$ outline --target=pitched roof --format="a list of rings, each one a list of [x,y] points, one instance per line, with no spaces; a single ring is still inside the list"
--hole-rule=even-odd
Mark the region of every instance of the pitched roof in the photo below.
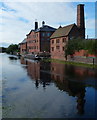
[[[26,36],[30,35],[32,31],[36,31],[32,29]]]
[[[44,31],[48,32],[49,31],[53,31],[53,32],[57,29],[50,26],[46,25],[43,26],[35,30],[32,29],[26,36],[30,35],[32,31],[33,32],[37,32]]]
[[[35,30],[35,32],[44,31],[53,31],[53,33],[56,29],[47,25],[45,25]]]
[[[26,38],[19,44],[23,44],[27,42],[26,39]]]
[[[59,27],[52,35],[50,38],[55,38],[65,36],[67,36],[70,32],[74,25],[77,25],[75,23],[73,24],[62,27]]]

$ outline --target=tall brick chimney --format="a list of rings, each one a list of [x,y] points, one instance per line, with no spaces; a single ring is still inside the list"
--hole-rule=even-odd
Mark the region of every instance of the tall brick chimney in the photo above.
[[[83,38],[85,38],[85,26],[84,13],[84,4],[80,4],[78,5],[77,6],[77,25],[79,29],[80,33],[80,36]]]
[[[38,29],[38,23],[35,19],[35,30]]]

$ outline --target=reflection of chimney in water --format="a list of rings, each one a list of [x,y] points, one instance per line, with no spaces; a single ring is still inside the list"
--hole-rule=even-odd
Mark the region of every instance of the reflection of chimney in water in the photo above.
[[[37,89],[39,85],[39,84],[38,80],[36,80],[35,85]]]
[[[45,80],[43,83],[43,88],[47,87],[46,86]]]
[[[85,88],[83,89],[82,90],[77,96],[78,97],[77,101],[77,105],[78,113],[79,114],[81,115],[84,114],[84,110],[85,98],[84,100],[85,94]]]

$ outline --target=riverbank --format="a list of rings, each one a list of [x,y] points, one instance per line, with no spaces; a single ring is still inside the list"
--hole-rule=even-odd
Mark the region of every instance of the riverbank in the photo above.
[[[97,64],[95,65],[94,63],[94,65],[89,63],[89,64],[84,63],[80,62],[75,62],[67,61],[55,59],[48,58],[50,59],[44,59],[41,61],[48,62],[52,62],[64,64],[68,64],[78,66],[80,66],[92,68],[97,68]]]
[[[48,62],[52,62],[64,64],[68,64],[77,66],[81,66],[91,68],[97,68],[97,64],[89,63],[80,62],[79,60],[79,62],[75,61],[67,61],[55,59],[49,58],[45,58],[47,59],[41,59],[42,60],[40,61]],[[27,57],[27,54],[25,58],[32,59],[34,58],[31,56],[33,55],[28,55]],[[35,60],[40,60],[40,59],[33,59]],[[15,55],[16,56],[20,57],[21,56]],[[23,57],[24,57],[24,56],[23,55]]]

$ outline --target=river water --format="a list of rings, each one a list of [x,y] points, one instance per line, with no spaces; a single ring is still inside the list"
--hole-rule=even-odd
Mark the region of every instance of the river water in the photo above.
[[[96,88],[97,74],[96,69],[81,67],[70,65],[66,65],[58,63],[51,62],[47,63],[45,63],[41,61],[35,61],[22,58],[18,59],[13,56],[8,55],[4,53],[0,55],[0,64],[2,61],[2,117],[5,118],[95,118],[96,110],[96,100],[97,86]]]

